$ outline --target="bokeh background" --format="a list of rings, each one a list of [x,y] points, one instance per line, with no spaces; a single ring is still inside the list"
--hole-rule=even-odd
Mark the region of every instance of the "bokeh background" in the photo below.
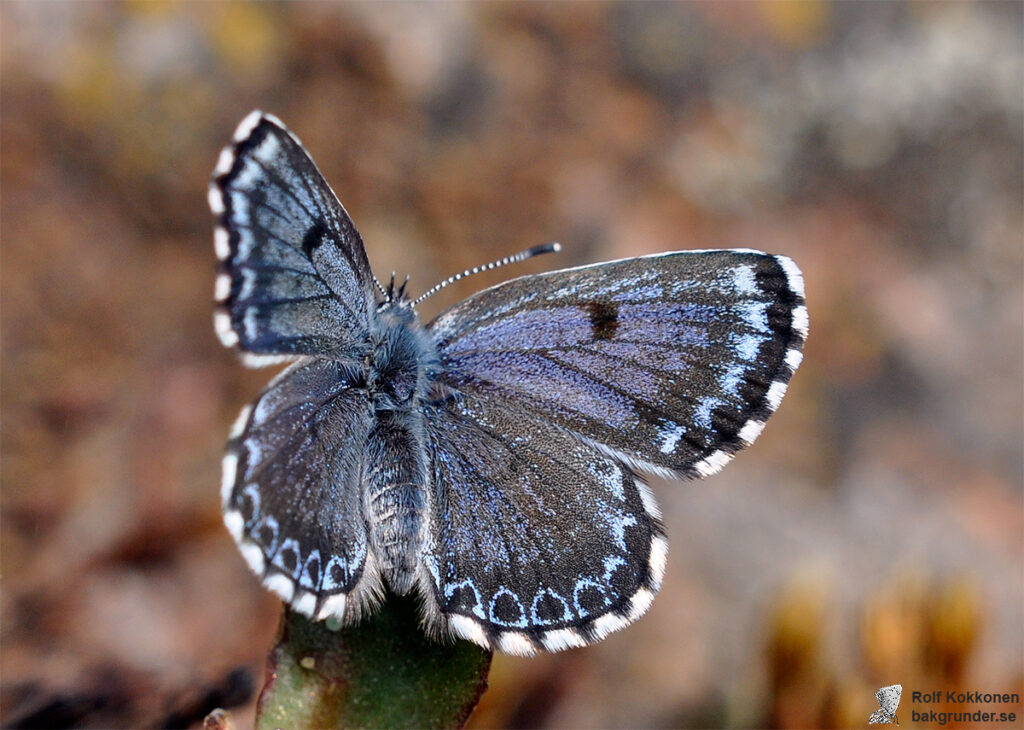
[[[527,272],[675,249],[741,246],[788,254],[805,272],[811,328],[804,364],[762,438],[718,476],[696,483],[653,482],[672,542],[665,585],[646,618],[594,647],[530,660],[498,657],[471,727],[864,727],[879,685],[904,686],[901,722],[915,709],[965,709],[912,704],[912,690],[1024,691],[1024,517],[1022,488],[1024,271],[1024,14],[1020,3],[632,3],[434,4],[6,2],[0,3],[2,239],[2,718],[8,727],[180,727],[197,724],[213,706],[231,706],[240,728],[249,726],[280,604],[256,584],[219,521],[219,461],[228,426],[271,374],[245,370],[218,344],[210,324],[214,265],[205,186],[220,149],[251,108],[275,112],[301,137],[359,225],[378,276],[409,273],[418,292],[447,275],[545,241],[560,240],[565,252],[455,285],[421,305],[426,318],[485,285]]]

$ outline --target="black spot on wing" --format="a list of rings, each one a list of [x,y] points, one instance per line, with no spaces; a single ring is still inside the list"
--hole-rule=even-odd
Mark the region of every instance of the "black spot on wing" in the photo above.
[[[543,624],[552,623],[562,620],[566,610],[565,605],[560,601],[546,594],[541,594],[535,605],[536,616]]]
[[[342,585],[346,584],[346,578],[347,580],[346,572],[342,567],[335,563],[330,565],[329,574],[330,579],[337,585]]]
[[[308,560],[305,569],[306,575],[308,576],[309,580],[312,585],[320,585],[320,576],[321,568],[319,556],[313,555]]]
[[[301,248],[305,256],[311,260],[313,252],[323,243],[326,229],[322,222],[318,220],[308,229],[304,236],[301,244]]]
[[[493,601],[492,612],[494,617],[504,625],[516,625],[526,618],[523,614],[523,609],[512,595],[506,593],[504,594],[498,594]]]
[[[294,549],[289,548],[281,551],[281,559],[285,568],[290,574],[294,572],[297,566],[298,557]]]
[[[614,304],[609,302],[593,301],[585,305],[590,321],[595,340],[609,340],[614,336],[618,328],[618,307]]]

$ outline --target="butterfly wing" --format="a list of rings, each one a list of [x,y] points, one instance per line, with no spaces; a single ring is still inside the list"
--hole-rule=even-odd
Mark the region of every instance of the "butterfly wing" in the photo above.
[[[350,218],[299,141],[274,117],[254,111],[239,126],[232,144],[223,150],[208,191],[210,206],[216,216],[215,249],[220,263],[215,292],[217,332],[224,345],[242,350],[247,364],[259,365],[307,354],[330,354],[341,356],[358,351],[358,344],[365,338],[375,307],[373,278],[362,242]]]
[[[870,715],[868,720],[869,724],[888,724],[892,722],[892,718],[880,710],[876,710]]]
[[[898,708],[901,697],[902,685],[891,685],[879,689],[876,693],[876,698],[878,701],[882,712],[890,718],[894,717]]]
[[[752,251],[705,251],[662,254],[519,278],[480,292],[443,313],[429,326],[438,340],[446,385],[455,390],[504,403],[564,428],[635,467],[664,475],[703,476],[718,471],[738,449],[752,443],[779,402],[798,363],[808,327],[801,273],[789,258]]]
[[[420,585],[430,619],[481,645],[515,654],[531,654],[540,646],[551,651],[588,644],[632,622],[645,612],[660,585],[667,550],[653,499],[626,466],[550,423],[491,399],[452,393],[443,403],[428,405],[424,413],[434,489]]]
[[[276,377],[250,408],[246,407],[236,422],[223,463],[222,497],[225,522],[253,571],[275,592],[303,614],[320,619],[332,614],[347,621],[358,617],[366,601],[375,595],[380,584],[373,558],[367,555],[367,537],[362,516],[362,457],[373,414],[365,392],[352,388],[347,371],[338,361],[325,358],[303,358]]]

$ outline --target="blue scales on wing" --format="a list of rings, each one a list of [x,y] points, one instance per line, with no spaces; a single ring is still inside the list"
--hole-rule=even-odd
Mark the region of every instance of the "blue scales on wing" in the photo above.
[[[451,392],[445,400],[425,408],[425,424],[433,474],[433,500],[421,584],[428,606],[442,613],[452,631],[481,645],[516,654],[530,654],[540,647],[553,651],[593,642],[637,619],[647,608],[660,586],[667,551],[653,499],[628,468],[549,422],[494,400]]]
[[[709,251],[669,253],[518,278],[478,293],[444,312],[429,327],[437,339],[447,387],[546,419],[638,469],[667,475],[702,476],[718,471],[738,449],[752,443],[779,402],[799,361],[808,324],[800,272],[788,258],[751,251]]]
[[[218,306],[215,315],[216,331],[225,345],[243,350],[247,364],[259,365],[306,354],[343,356],[362,351],[356,338],[366,332],[375,307],[373,279],[359,234],[342,206],[301,144],[275,117],[253,111],[238,128],[234,143],[223,151],[210,186],[210,204],[219,221],[214,235],[219,267],[215,296]]]
[[[225,522],[253,571],[292,607],[308,616],[320,618],[332,615],[353,621],[380,586],[373,555],[368,555],[366,527],[361,515],[363,448],[373,424],[373,413],[364,392],[352,387],[349,374],[340,362],[325,358],[303,358],[273,380],[251,407],[244,408],[233,430],[223,468],[222,497]]]

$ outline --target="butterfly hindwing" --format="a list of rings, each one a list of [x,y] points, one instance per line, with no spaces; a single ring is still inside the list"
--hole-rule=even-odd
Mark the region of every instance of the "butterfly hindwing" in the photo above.
[[[438,611],[452,632],[486,646],[515,654],[529,654],[539,648],[555,650],[584,645],[632,622],[646,610],[661,584],[666,548],[653,498],[625,465],[545,421],[489,400],[453,393],[443,404],[428,407],[424,414],[433,473],[433,502],[421,586],[429,615]]]
[[[751,251],[711,251],[662,254],[518,278],[482,291],[441,314],[429,327],[438,340],[447,386],[520,409],[557,424],[636,467],[659,473],[700,477],[717,471],[737,450],[752,442],[777,406],[800,359],[807,326],[801,275],[789,259]]]
[[[224,461],[222,495],[225,522],[253,571],[293,608],[311,617],[338,616],[349,620],[359,615],[366,599],[372,600],[379,584],[372,555],[368,555],[366,530],[361,516],[363,451],[372,423],[372,410],[364,392],[351,387],[346,370],[336,361],[320,358],[305,358],[286,369],[238,419]]]
[[[215,294],[218,305],[215,316],[216,331],[225,345],[243,350],[247,364],[259,365],[299,355],[355,352],[364,340],[375,308],[373,278],[360,237],[346,212],[303,147],[278,119],[255,111],[240,124],[233,144],[224,149],[210,185],[210,205],[219,222],[215,230],[215,248],[220,262]]]

